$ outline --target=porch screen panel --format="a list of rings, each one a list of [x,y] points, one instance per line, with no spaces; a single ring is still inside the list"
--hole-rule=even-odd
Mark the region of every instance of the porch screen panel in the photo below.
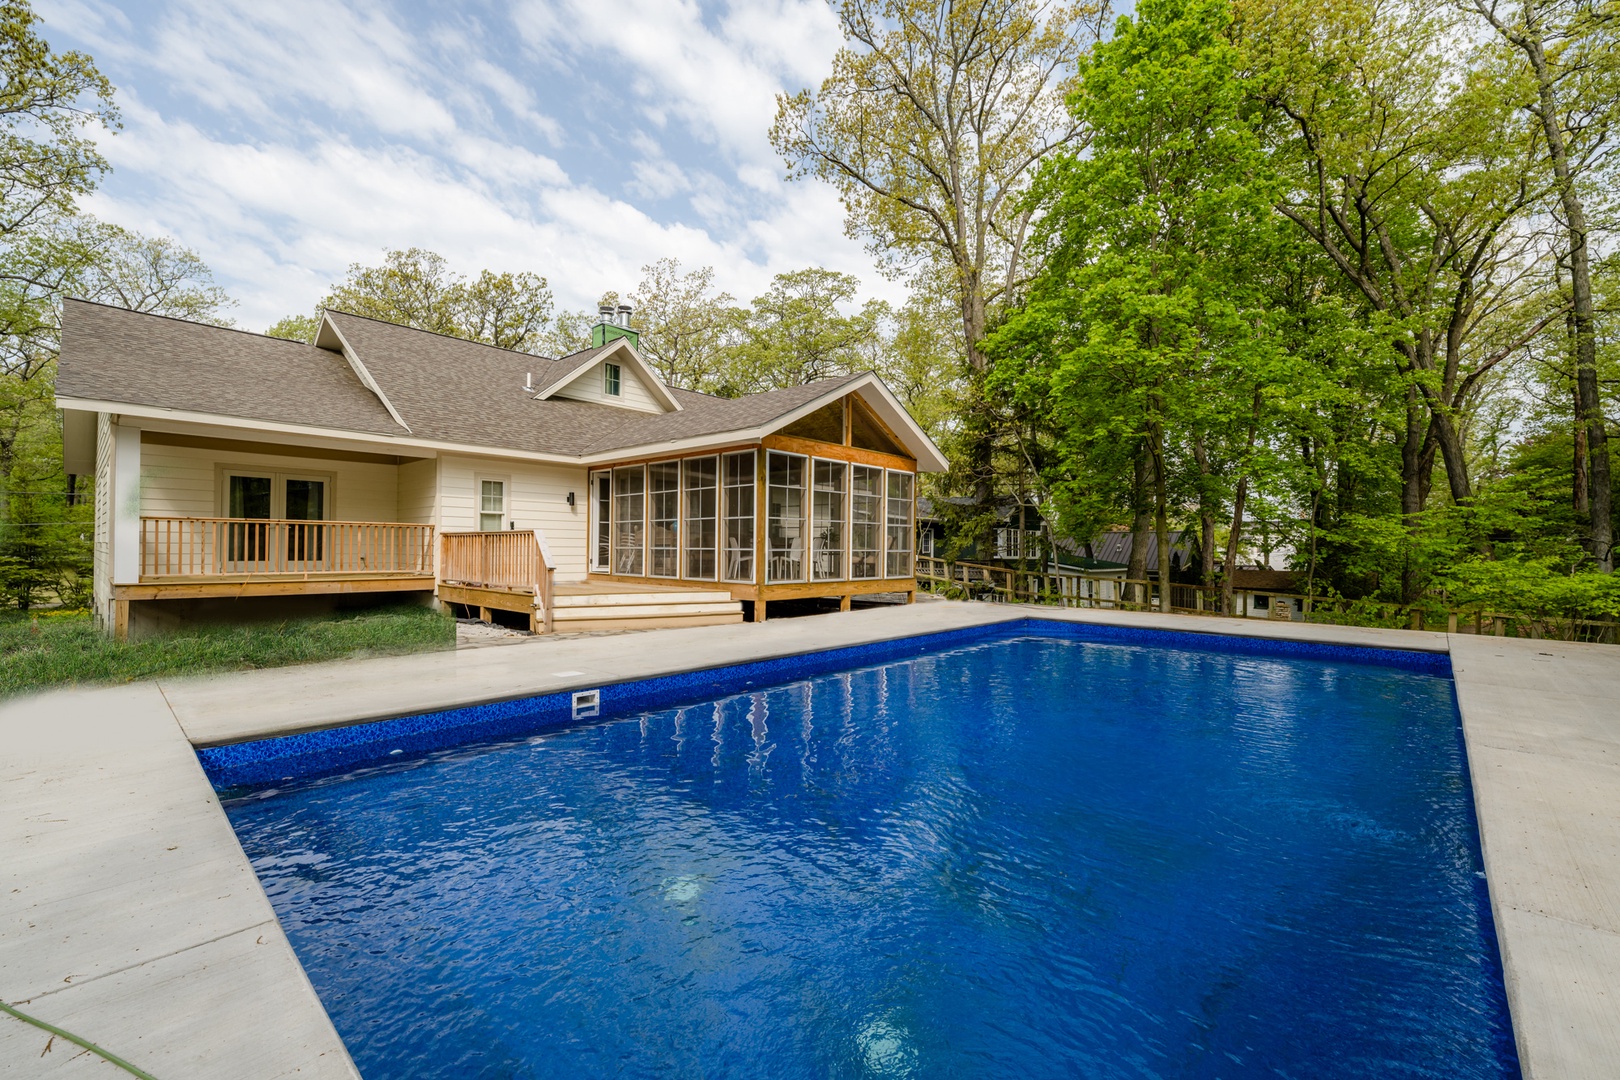
[[[679,533],[680,489],[680,463],[676,461],[653,463],[648,468],[650,514],[650,576],[663,577],[677,577],[679,573],[680,540]]]
[[[683,463],[685,495],[686,533],[686,578],[702,580],[714,580],[716,572],[716,553],[718,498],[718,459],[713,457],[686,459]]]
[[[755,486],[756,454],[750,451],[724,455],[723,461],[723,483],[725,530],[725,542],[723,554],[724,581],[755,581]]]
[[[845,576],[844,568],[846,463],[816,459],[813,463],[811,544],[812,548],[812,575],[815,580],[842,580]]]
[[[614,469],[614,530],[613,573],[641,577],[645,566],[644,557],[645,471],[641,465]]]
[[[879,468],[853,464],[851,471],[851,566],[851,579],[874,579],[879,577],[884,507],[884,471]]]
[[[612,504],[613,498],[612,475],[608,471],[591,474],[592,552],[591,570],[607,573],[611,568],[612,528]]]
[[[890,470],[887,474],[887,578],[899,578],[912,576],[912,500],[913,478],[912,474]]]
[[[767,462],[767,582],[792,582],[805,580],[805,496],[807,459],[802,456],[770,451]]]

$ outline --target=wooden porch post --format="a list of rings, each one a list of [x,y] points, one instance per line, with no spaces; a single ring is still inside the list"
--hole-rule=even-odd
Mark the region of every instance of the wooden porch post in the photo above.
[[[845,594],[840,597],[840,611],[845,612],[850,611],[852,606],[852,596],[849,594]]]
[[[767,501],[768,497],[766,459],[764,447],[755,447],[756,472],[754,516],[756,552],[754,561],[756,596],[753,606],[752,622],[763,623],[767,619],[766,602],[764,597],[766,574],[765,558],[766,554]]]

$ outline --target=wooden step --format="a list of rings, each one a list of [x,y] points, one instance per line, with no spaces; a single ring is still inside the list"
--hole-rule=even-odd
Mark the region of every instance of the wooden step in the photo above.
[[[742,608],[738,602],[729,600],[723,603],[679,603],[631,604],[608,607],[594,606],[587,608],[556,608],[553,613],[554,621],[558,623],[603,618],[641,618],[667,616],[684,616],[740,614]]]
[[[669,604],[688,604],[737,603],[726,590],[671,590],[655,592],[597,593],[570,595],[559,593],[554,597],[554,605],[558,610],[571,609]]]
[[[568,633],[614,630],[639,630],[733,624],[743,622],[741,610],[724,614],[684,615],[658,615],[633,618],[620,618],[610,609],[606,609],[599,616],[566,620],[554,617],[553,632]]]

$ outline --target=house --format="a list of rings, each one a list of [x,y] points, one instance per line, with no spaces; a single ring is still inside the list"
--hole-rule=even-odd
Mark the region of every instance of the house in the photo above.
[[[63,411],[66,470],[96,476],[94,592],[97,613],[112,633],[200,618],[236,618],[269,606],[398,595],[516,614],[540,630],[695,624],[763,617],[773,600],[886,593],[914,595],[913,546],[916,473],[945,469],[944,457],[875,374],[862,373],[730,400],[668,387],[638,355],[626,308],[604,312],[590,348],[554,361],[335,311],[325,313],[310,344],[69,300],[65,305],[56,401]]]

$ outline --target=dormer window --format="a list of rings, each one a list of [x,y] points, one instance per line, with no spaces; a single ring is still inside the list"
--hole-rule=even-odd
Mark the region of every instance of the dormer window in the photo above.
[[[604,393],[608,396],[618,397],[621,393],[621,369],[619,364],[605,363],[603,369],[603,383]]]

